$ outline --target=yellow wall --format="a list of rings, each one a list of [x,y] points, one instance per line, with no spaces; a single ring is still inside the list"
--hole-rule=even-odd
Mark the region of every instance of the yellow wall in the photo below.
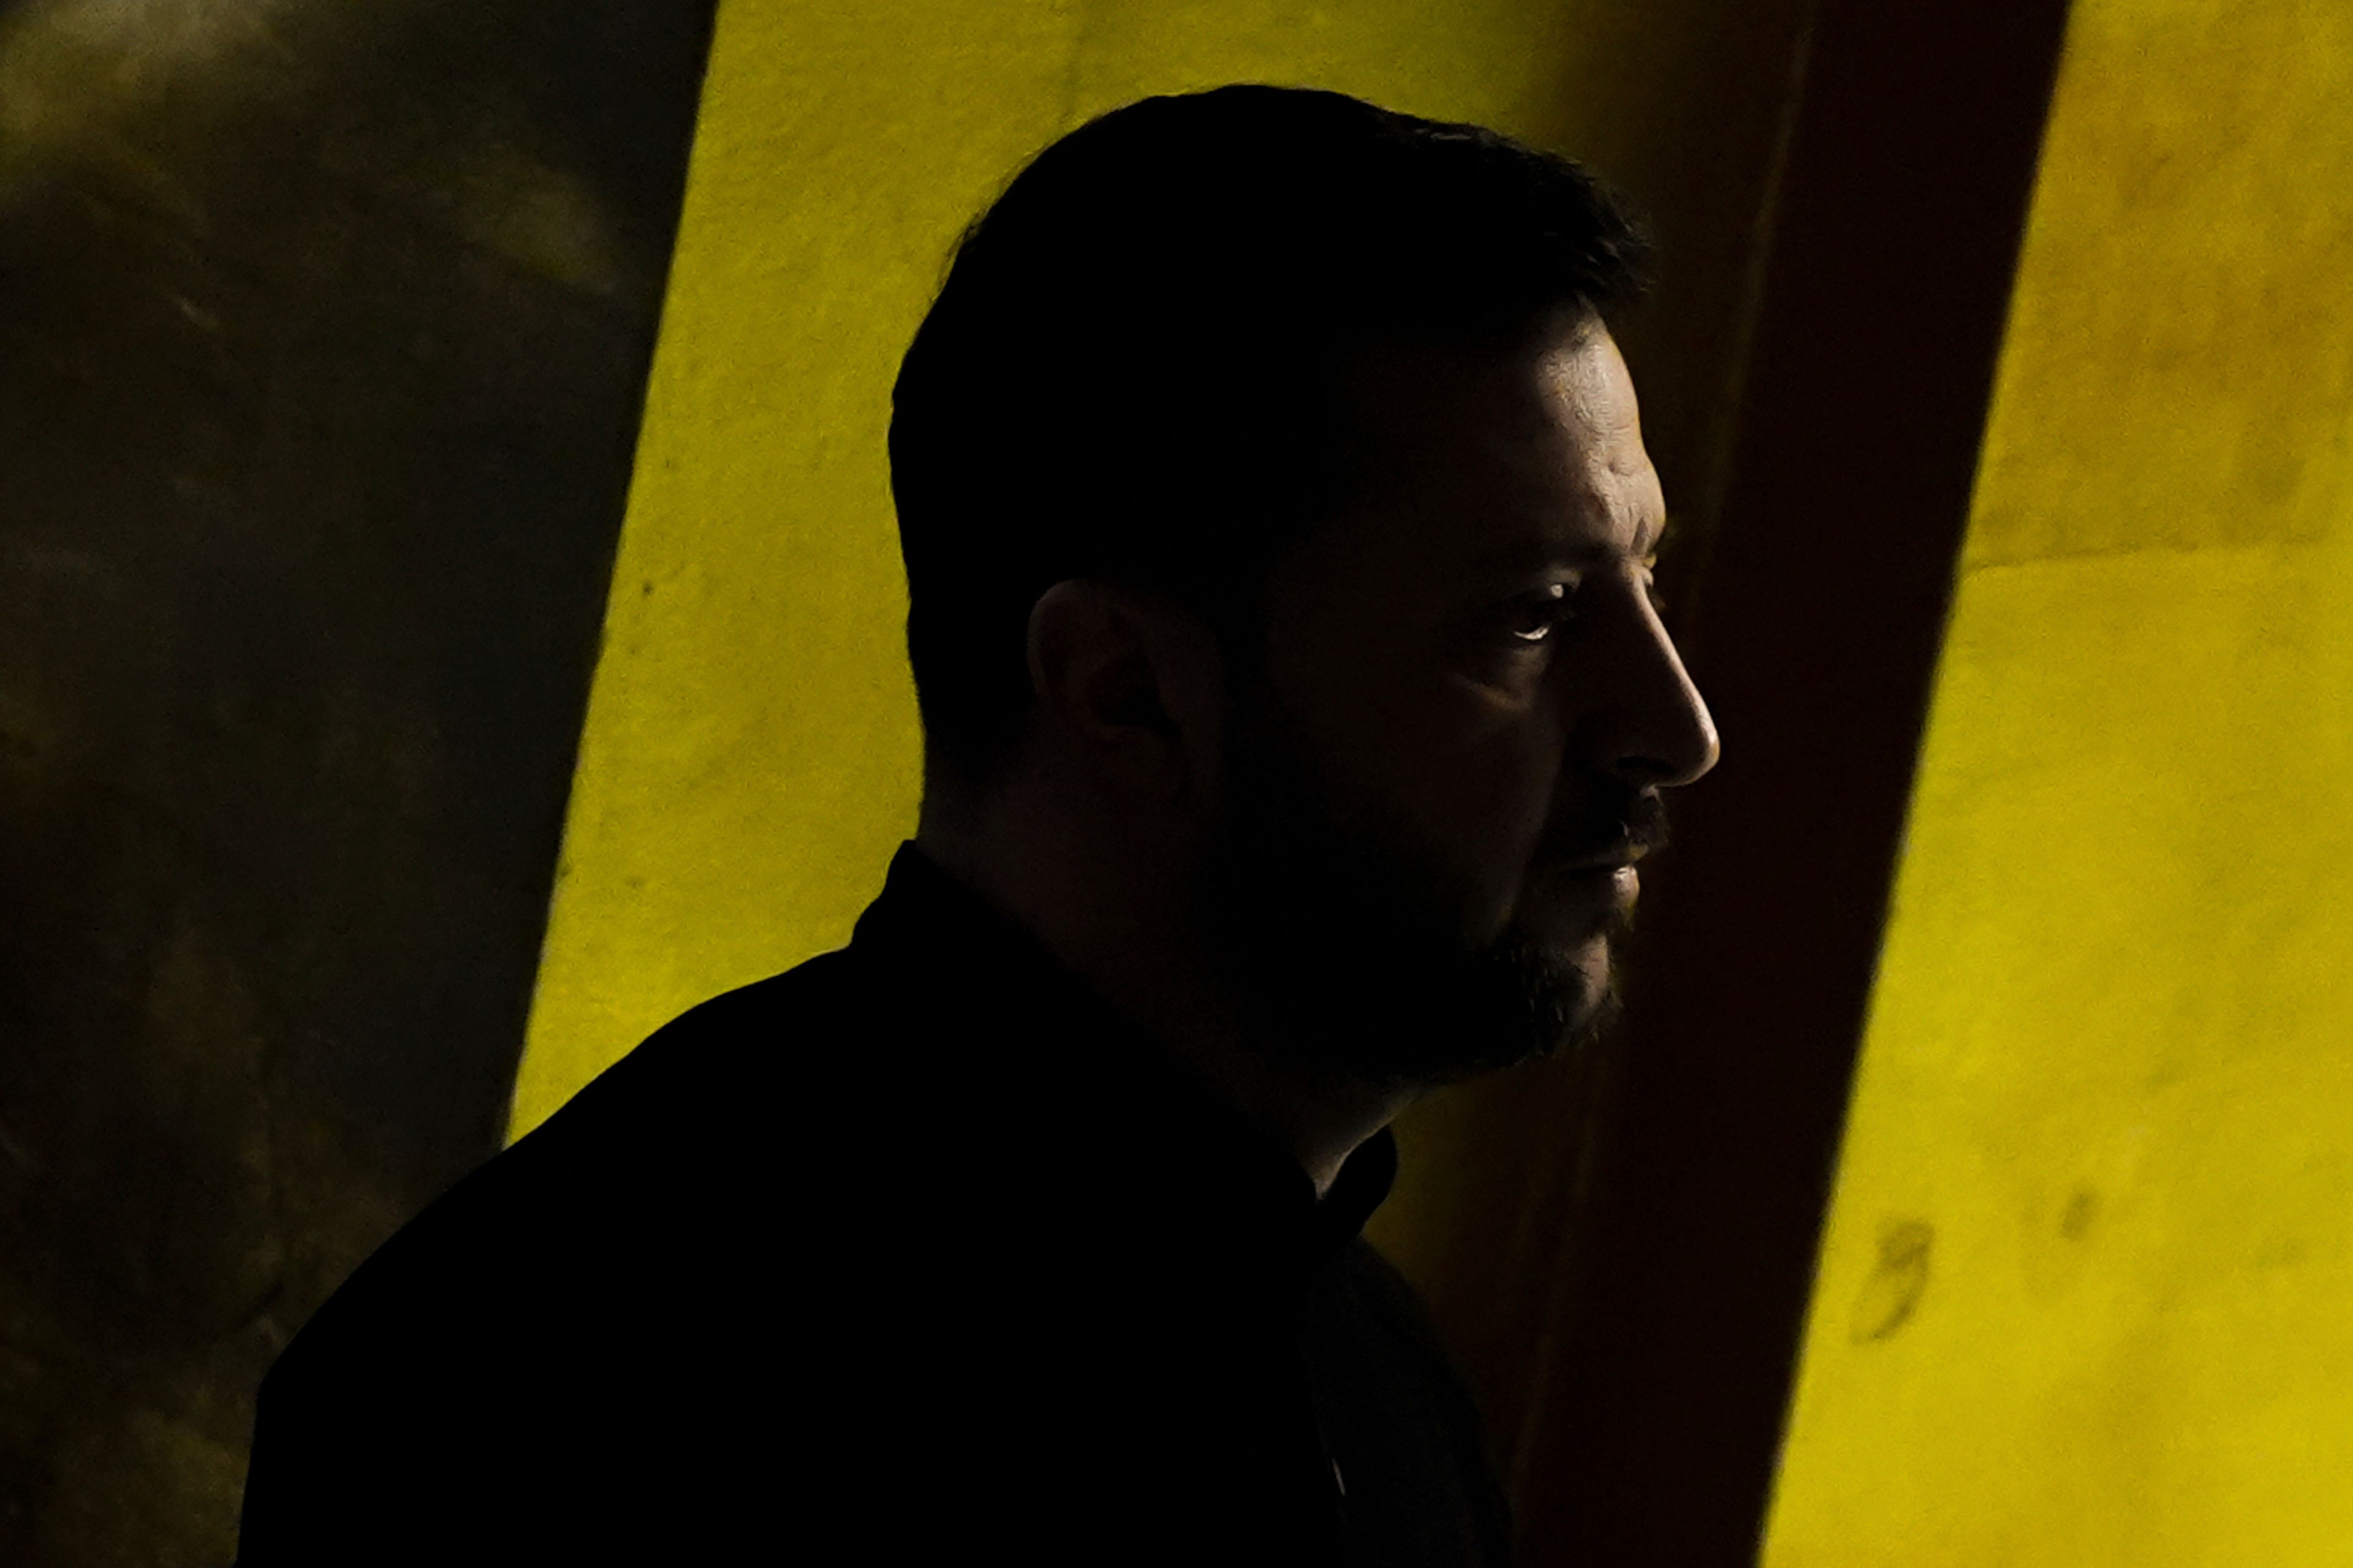
[[[2353,5],[2339,0],[2076,0],[1852,1110],[1765,1556],[1771,1568],[2340,1564],[2353,1556]]]
[[[914,816],[920,744],[900,636],[903,604],[883,444],[891,378],[961,227],[1026,155],[1091,115],[1143,94],[1249,79],[1335,86],[1412,111],[1481,121],[1588,155],[1635,186],[1691,257],[1672,280],[1645,374],[1654,431],[1704,472],[1750,236],[1801,5],[1772,0],[1723,16],[1715,0],[1211,0],[1144,5],[1114,0],[730,0],[723,5],[637,468],[513,1113],[518,1136],[659,1023],[698,999],[840,943]]]

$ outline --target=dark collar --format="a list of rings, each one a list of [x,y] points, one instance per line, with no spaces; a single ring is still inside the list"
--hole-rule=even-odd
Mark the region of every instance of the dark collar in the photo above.
[[[1321,1202],[1295,1160],[1239,1115],[1218,1092],[1068,970],[1023,926],[943,868],[911,841],[896,852],[882,892],[859,921],[850,950],[896,984],[923,989],[910,1001],[936,1021],[942,1052],[988,1052],[990,1096],[1025,1097],[1029,1118],[1049,1127],[1056,1152],[1120,1181],[1122,1206],[1140,1215],[1218,1227],[1234,1242],[1267,1247],[1303,1264],[1327,1262],[1354,1239],[1389,1192],[1398,1165],[1394,1140],[1385,1128],[1353,1152]]]

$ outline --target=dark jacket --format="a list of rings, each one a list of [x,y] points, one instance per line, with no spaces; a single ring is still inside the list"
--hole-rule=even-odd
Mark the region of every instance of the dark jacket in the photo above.
[[[1472,1412],[1402,1281],[1357,1234],[1395,1170],[1386,1133],[1359,1149],[1321,1205],[1297,1164],[1249,1131],[1014,926],[909,847],[848,948],[700,1006],[668,1026],[533,1131],[428,1208],[357,1271],[293,1341],[264,1384],[240,1544],[243,1568],[348,1563],[658,1561],[959,1562],[1008,1552],[1016,1563],[1502,1563],[1505,1523]]]

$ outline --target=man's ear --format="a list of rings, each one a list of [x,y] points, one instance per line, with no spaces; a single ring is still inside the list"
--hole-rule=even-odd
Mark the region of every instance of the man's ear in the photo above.
[[[1028,656],[1040,736],[1105,783],[1167,802],[1206,796],[1215,786],[1222,712],[1222,663],[1216,638],[1202,618],[1156,595],[1092,579],[1071,579],[1053,584],[1033,605],[1029,625]]]

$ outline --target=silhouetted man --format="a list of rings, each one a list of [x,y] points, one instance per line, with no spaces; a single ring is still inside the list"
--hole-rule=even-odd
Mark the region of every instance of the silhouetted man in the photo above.
[[[1040,154],[967,236],[898,378],[890,452],[912,598],[908,638],[928,742],[922,825],[847,947],[677,1020],[399,1235],[316,1315],[267,1382],[243,1533],[246,1563],[440,1560],[451,1554],[905,1562],[1501,1563],[1507,1530],[1472,1411],[1400,1280],[1358,1237],[1395,1169],[1388,1122],[1426,1088],[1574,1046],[1608,1009],[1611,941],[1660,826],[1660,795],[1713,764],[1715,734],[1649,596],[1662,508],[1625,369],[1600,313],[1634,288],[1641,247],[1623,216],[1577,168],[1480,130],[1405,118],[1333,94],[1244,88],[1143,102],[1098,120]]]

